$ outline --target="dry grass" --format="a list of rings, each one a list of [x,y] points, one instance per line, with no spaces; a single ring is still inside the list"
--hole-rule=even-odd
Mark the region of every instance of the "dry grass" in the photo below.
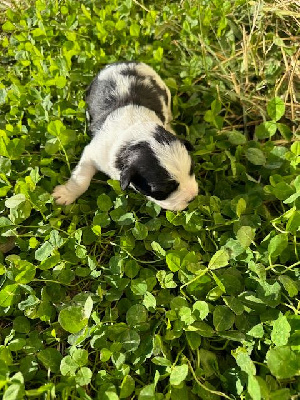
[[[4,11],[8,9],[22,9],[26,8],[33,3],[33,0],[0,0],[0,11]],[[0,20],[6,17],[3,15],[1,17],[0,15]]]
[[[219,93],[223,103],[228,101],[228,107],[226,118],[228,125],[228,129],[235,128],[253,129],[252,127],[267,119],[266,110],[266,104],[270,97],[279,96],[285,101],[286,109],[285,118],[297,140],[300,133],[300,50],[299,46],[300,40],[300,1],[284,1],[276,0],[275,2],[265,1],[249,1],[247,7],[248,19],[242,18],[235,14],[235,10],[228,17],[240,32],[241,40],[235,44],[235,51],[233,56],[230,52],[230,46],[219,48],[211,48],[199,40],[202,49],[202,53],[211,55],[218,61],[208,76],[204,73],[196,82],[213,78],[222,81],[229,89],[227,93]],[[242,107],[242,116],[240,111]]]

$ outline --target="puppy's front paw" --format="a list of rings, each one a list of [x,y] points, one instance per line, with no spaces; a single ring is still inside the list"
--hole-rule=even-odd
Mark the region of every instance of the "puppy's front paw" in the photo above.
[[[77,196],[73,194],[75,193],[71,191],[70,191],[66,185],[60,185],[55,187],[53,192],[52,195],[55,199],[56,203],[60,205],[68,205],[72,203],[76,200]]]

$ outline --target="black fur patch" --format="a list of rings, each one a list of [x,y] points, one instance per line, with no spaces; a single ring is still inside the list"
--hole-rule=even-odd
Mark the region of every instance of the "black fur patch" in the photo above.
[[[193,146],[189,141],[185,139],[181,139],[182,142],[188,151],[194,151],[194,147]]]
[[[143,75],[139,73],[135,67],[137,66],[133,63],[129,63],[128,65],[127,63],[127,68],[121,71],[121,75],[126,76],[135,77],[137,82],[141,83],[140,84],[145,86],[145,83],[142,82],[145,81],[145,78],[149,78],[151,83],[152,87],[146,86],[146,89],[153,91],[153,94],[155,91],[155,95],[161,96],[166,104],[168,103],[168,96],[167,91],[159,86],[153,77],[150,77],[147,75]]]
[[[157,125],[157,126],[153,135],[155,140],[161,144],[168,145],[173,142],[174,142],[179,139],[173,134],[164,129],[162,126]]]
[[[124,147],[120,150],[116,160],[116,166],[121,172],[121,186],[126,187],[129,181],[134,186],[136,190],[147,196],[149,196],[157,200],[164,200],[179,187],[179,183],[173,179],[171,177],[167,170],[162,167],[150,146],[147,142],[140,142],[138,143]]]
[[[193,160],[191,160],[191,165],[189,173],[190,176],[194,175],[194,170],[195,164]]]
[[[125,76],[136,77],[140,77],[140,76],[135,68],[135,64],[133,67],[133,68],[128,67],[120,72],[121,75]]]
[[[147,76],[140,75],[136,69],[138,63],[132,62],[126,63],[126,68],[119,73],[124,76],[128,89],[128,95],[119,95],[117,85],[113,79],[101,80],[98,79],[99,73],[95,78],[87,90],[86,100],[88,108],[89,122],[89,128],[92,133],[101,128],[107,117],[111,113],[119,108],[129,105],[143,106],[155,112],[159,119],[164,123],[165,117],[162,111],[163,101],[167,106],[168,98],[167,91],[159,86],[152,77],[148,77],[152,85],[147,85],[146,80]],[[116,64],[112,64],[105,68],[111,68]]]
[[[89,128],[92,134],[96,130],[100,129],[103,124],[110,113],[116,109],[117,100],[116,91],[116,82],[112,80],[98,80],[98,75],[88,88],[87,91],[86,101],[87,105],[87,110],[89,117]]]
[[[155,112],[155,113],[164,124],[165,120],[165,116],[163,115],[162,108],[163,107],[162,100],[166,102],[165,97],[167,100],[167,92],[159,87],[156,83],[154,79],[151,79],[151,86],[146,84],[146,78],[142,76],[136,75],[125,75],[131,77],[129,87],[129,94],[121,99],[120,100],[120,106],[123,106],[131,104],[145,107]],[[132,74],[133,73],[138,71],[131,70]],[[125,71],[129,72],[129,70],[125,70]]]

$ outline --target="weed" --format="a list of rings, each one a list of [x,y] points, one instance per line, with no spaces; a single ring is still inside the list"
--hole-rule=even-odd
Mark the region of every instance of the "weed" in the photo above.
[[[296,399],[300,391],[299,314],[299,228],[300,224],[299,61],[300,10],[298,1],[196,0],[142,2],[135,0],[109,1],[37,0],[19,8],[17,3],[2,16],[0,76],[0,276],[0,390],[4,400],[28,398],[59,399],[219,399]],[[66,181],[88,139],[86,132],[84,92],[96,72],[107,63],[131,59],[146,62],[159,72],[172,91],[174,118],[173,125],[179,136],[188,138],[195,147],[194,157],[200,193],[185,211],[176,213],[162,210],[133,191],[122,192],[118,183],[98,174],[89,189],[75,204],[65,207],[55,205],[50,194],[55,185]]]

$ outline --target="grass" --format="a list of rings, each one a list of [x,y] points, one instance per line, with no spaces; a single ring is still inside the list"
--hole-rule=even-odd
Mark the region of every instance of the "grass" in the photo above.
[[[299,264],[300,188],[299,96],[300,72],[299,66],[300,6],[298,1],[156,1],[47,1],[17,2],[1,16],[0,107],[0,392],[4,400],[35,398],[47,399],[159,399],[298,399],[300,390]],[[86,133],[84,92],[96,72],[107,63],[132,59],[144,61],[158,71],[170,88],[173,100],[174,128],[181,137],[187,137],[195,147],[194,157],[200,194],[184,212],[165,211],[132,191],[122,192],[118,183],[98,173],[89,190],[73,205],[58,208],[51,197],[52,187],[67,180],[89,138]]]

